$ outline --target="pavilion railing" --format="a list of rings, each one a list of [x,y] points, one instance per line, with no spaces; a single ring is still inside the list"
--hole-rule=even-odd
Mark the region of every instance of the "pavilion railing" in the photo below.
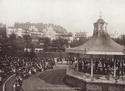
[[[69,65],[69,67],[67,69],[66,74],[74,77],[80,79],[90,82],[90,81],[97,82],[112,83],[116,83],[125,84],[125,75],[117,77],[119,76],[116,77],[118,78],[114,78],[113,73],[114,70],[112,68],[111,72],[112,70],[112,74],[108,74],[104,75],[100,74],[93,74],[93,81],[91,78],[91,74],[86,72],[86,73],[83,72],[78,70],[78,65],[76,64],[71,64],[73,65]]]

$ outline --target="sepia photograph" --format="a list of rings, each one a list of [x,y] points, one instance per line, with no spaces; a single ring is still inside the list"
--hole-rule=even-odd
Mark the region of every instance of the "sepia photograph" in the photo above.
[[[125,0],[0,0],[0,91],[125,91]]]

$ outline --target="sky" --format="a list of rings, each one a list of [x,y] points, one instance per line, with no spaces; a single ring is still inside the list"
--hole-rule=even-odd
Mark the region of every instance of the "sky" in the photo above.
[[[41,22],[46,23],[51,23],[63,26],[65,28],[69,31],[72,32],[86,32],[91,35],[93,31],[93,23],[96,22],[100,15],[100,13],[102,17],[108,24],[108,32],[111,34],[117,35],[125,33],[125,10],[125,0],[0,0],[0,22],[5,24],[9,26],[14,24],[16,22],[33,22],[37,23]]]

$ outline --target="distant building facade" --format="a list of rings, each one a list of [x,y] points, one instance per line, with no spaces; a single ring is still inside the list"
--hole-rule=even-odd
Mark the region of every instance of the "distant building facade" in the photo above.
[[[78,40],[81,38],[85,38],[87,36],[86,33],[87,32],[76,32],[74,38]]]
[[[19,36],[22,37],[25,30],[24,30],[21,28],[9,27],[7,27],[7,37],[8,37],[12,34],[14,34],[19,37]]]

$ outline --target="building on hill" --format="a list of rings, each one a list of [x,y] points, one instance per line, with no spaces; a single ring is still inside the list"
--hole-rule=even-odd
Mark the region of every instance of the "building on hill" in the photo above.
[[[42,36],[42,32],[38,30],[39,29],[34,26],[31,26],[29,29],[29,36],[30,34],[31,38],[35,39],[33,38],[41,38]]]
[[[7,27],[7,34],[8,38],[11,34],[15,34],[18,38],[19,36],[22,37],[25,30],[24,30],[21,28],[9,27]]]
[[[8,34],[11,33],[15,32],[19,35],[19,33],[18,33],[17,33],[18,29],[20,29],[25,30],[21,32],[23,33],[20,33],[21,34],[23,35],[28,34],[32,37],[35,38],[36,37],[37,39],[37,37],[41,38],[44,37],[48,37],[52,40],[58,38],[60,34],[61,35],[64,35],[68,33],[66,29],[58,25],[50,24],[37,23],[33,23],[28,22],[24,23],[15,23],[14,27],[9,27],[8,30]],[[64,36],[63,37],[64,39]]]
[[[56,39],[56,36],[57,34],[51,26],[47,27],[47,28],[43,30],[42,36],[45,37],[47,37],[51,39],[51,40]]]

